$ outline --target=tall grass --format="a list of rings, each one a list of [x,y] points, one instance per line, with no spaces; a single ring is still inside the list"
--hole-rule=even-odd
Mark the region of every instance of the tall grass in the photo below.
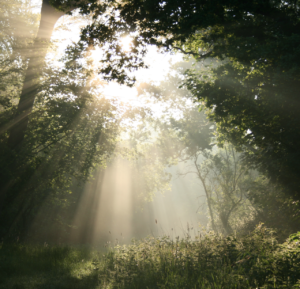
[[[300,233],[291,235],[285,243],[278,244],[273,231],[260,225],[249,236],[237,237],[233,236],[225,237],[209,234],[199,237],[193,240],[188,236],[184,239],[176,238],[172,240],[168,237],[156,238],[151,237],[140,241],[136,241],[129,245],[111,247],[105,254],[87,248],[53,247],[3,246],[0,250],[0,277],[4,282],[1,288],[108,288],[143,288],[147,289],[162,288],[242,288],[300,288]]]

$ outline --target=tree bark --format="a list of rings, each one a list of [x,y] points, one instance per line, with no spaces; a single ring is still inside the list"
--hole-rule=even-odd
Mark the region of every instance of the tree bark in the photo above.
[[[229,225],[229,221],[230,213],[222,212],[219,215],[219,217],[222,223],[223,227],[225,230],[227,235],[229,235],[233,234],[233,230],[230,224]]]
[[[30,114],[32,110],[35,98],[38,90],[39,80],[42,70],[45,57],[49,46],[50,40],[55,24],[60,17],[66,14],[66,12],[59,11],[50,5],[49,0],[43,0],[41,12],[41,18],[38,33],[32,48],[32,54],[29,61],[21,94],[15,117],[13,126],[10,131],[8,142],[9,147],[13,149],[19,149],[22,141],[23,141],[28,124]]]
[[[205,181],[205,177],[203,177],[197,163],[198,156],[196,156],[194,160],[194,163],[197,170],[197,175],[198,177],[201,181],[206,195],[208,208],[209,208],[209,212],[211,219],[212,228],[215,233],[218,233],[217,227],[216,226],[214,220],[213,212],[211,204],[211,199],[209,195],[209,193],[207,189]]]

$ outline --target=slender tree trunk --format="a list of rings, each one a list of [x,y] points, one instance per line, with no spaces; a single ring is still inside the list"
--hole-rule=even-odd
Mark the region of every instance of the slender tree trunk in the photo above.
[[[214,219],[213,212],[211,204],[211,201],[208,190],[207,189],[205,179],[202,175],[200,170],[197,164],[197,156],[194,161],[194,164],[197,170],[197,175],[198,177],[201,181],[206,195],[208,208],[209,208],[209,213],[211,218],[212,228],[215,232],[216,233],[218,233],[217,229],[215,225]]]
[[[218,233],[217,229],[215,225],[213,213],[211,203],[210,197],[206,187],[205,181],[202,177],[198,176],[201,181],[203,185],[204,189],[207,199],[207,204],[209,209],[210,217],[211,217],[212,229],[216,232],[214,233]]]
[[[229,214],[225,212],[221,212],[219,215],[219,217],[222,223],[223,227],[225,230],[227,234],[228,235],[229,235],[233,234],[233,230],[230,224],[229,225],[229,220],[230,214]]]
[[[40,24],[37,36],[32,47],[32,54],[29,61],[21,94],[13,126],[10,131],[10,135],[8,141],[8,145],[13,149],[18,149],[24,137],[28,124],[29,116],[32,110],[37,91],[45,57],[49,46],[50,40],[55,24],[59,18],[66,13],[57,10],[49,4],[49,0],[43,0]]]

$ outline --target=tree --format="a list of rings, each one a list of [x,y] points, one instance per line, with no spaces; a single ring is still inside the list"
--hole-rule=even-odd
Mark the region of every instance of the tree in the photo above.
[[[15,104],[18,100],[20,91],[21,90],[23,77],[27,62],[27,55],[26,51],[31,44],[33,39],[33,35],[37,29],[37,16],[30,11],[28,3],[26,4],[19,1],[12,1],[9,3],[6,1],[1,1],[1,20],[0,53],[0,77],[1,81],[0,88],[0,101],[1,123],[1,136],[7,129],[13,117]]]
[[[194,97],[205,104],[210,110],[210,119],[216,122],[219,134],[217,139],[221,145],[226,140],[234,143],[239,150],[243,151],[243,155],[249,166],[257,167],[274,181],[280,183],[295,198],[299,198],[300,187],[298,181],[300,174],[298,163],[299,131],[299,50],[300,44],[299,25],[299,1],[294,0],[286,1],[276,0],[250,1],[220,0],[206,1],[185,0],[169,1],[146,0],[102,1],[52,1],[44,0],[39,36],[45,35],[49,38],[54,24],[59,15],[78,7],[83,15],[92,15],[91,21],[82,31],[81,39],[74,49],[69,49],[69,57],[73,61],[82,57],[91,46],[100,46],[104,52],[99,71],[105,79],[113,80],[130,85],[134,82],[128,72],[145,66],[143,60],[148,45],[156,45],[161,48],[177,50],[200,61],[214,57],[220,61],[218,66],[212,68],[208,76],[191,71],[186,74],[186,85]],[[28,115],[32,110],[33,104],[38,94],[39,78],[45,51],[35,58],[31,56],[15,118],[7,127],[14,124],[9,137],[10,147],[18,151],[26,133],[28,124]],[[122,51],[119,38],[128,34],[133,38],[130,53]],[[38,38],[33,47],[34,52],[38,52]],[[46,25],[47,17],[51,18],[50,25]],[[40,46],[45,50],[47,44]]]
[[[182,98],[182,110],[183,114],[178,118],[174,118],[174,115],[164,117],[158,125],[160,132],[159,140],[161,149],[164,155],[171,157],[176,162],[182,162],[186,163],[186,169],[179,172],[179,176],[184,176],[188,174],[195,174],[201,183],[205,196],[212,228],[215,232],[222,231],[229,235],[233,233],[232,225],[234,224],[236,228],[254,216],[253,212],[254,210],[247,197],[247,189],[244,182],[250,183],[250,179],[254,180],[249,168],[243,164],[240,154],[236,152],[232,145],[226,145],[223,149],[213,146],[213,135],[215,131],[215,125],[207,119],[203,109],[200,113],[197,106],[188,107]],[[161,83],[162,90],[155,89],[156,94],[160,91],[162,100],[171,96],[169,87],[171,86],[168,80],[169,86],[164,87],[164,82]],[[176,84],[180,83],[176,77],[173,77]],[[185,91],[177,89],[180,94]],[[175,96],[176,91],[174,88],[173,97]],[[244,221],[236,222],[240,218]],[[167,92],[168,96],[162,97]],[[178,106],[178,101],[174,101]]]
[[[111,101],[96,95],[88,77],[88,67],[78,65],[67,71],[46,67],[43,71],[39,71],[39,79],[35,86],[34,104],[24,139],[16,151],[6,144],[9,136],[7,129],[16,121],[15,116],[18,97],[23,85],[22,81],[30,69],[25,72],[29,57],[32,65],[33,55],[27,54],[36,23],[32,19],[37,16],[29,14],[28,19],[22,12],[23,7],[16,1],[16,10],[11,9],[2,14],[4,28],[1,40],[3,50],[1,66],[1,84],[3,85],[0,116],[1,120],[0,155],[1,168],[0,173],[0,234],[1,238],[17,238],[24,239],[32,222],[36,217],[41,208],[41,204],[47,203],[54,208],[67,205],[70,191],[74,181],[86,181],[96,166],[105,167],[106,162],[112,154],[119,130],[119,122],[116,118],[116,105]],[[26,38],[20,38],[17,30],[21,26],[29,30]],[[18,13],[22,14],[24,19],[20,16],[20,22],[16,28],[14,14],[17,18]],[[39,70],[39,64],[34,68]]]
[[[144,65],[142,58],[149,43],[167,49],[176,49],[195,58],[199,61],[213,57],[222,61],[219,67],[212,70],[211,79],[203,77],[199,74],[190,72],[187,76],[186,84],[194,96],[204,103],[211,111],[211,119],[217,123],[220,134],[219,140],[221,144],[225,139],[235,144],[239,150],[243,150],[245,157],[250,164],[259,168],[273,180],[282,184],[295,198],[299,198],[299,185],[298,181],[300,174],[298,163],[299,157],[298,149],[299,145],[299,51],[300,43],[299,2],[294,0],[288,1],[213,1],[205,2],[192,0],[186,1],[151,1],[130,0],[103,2],[88,9],[86,13],[94,12],[94,22],[85,28],[81,40],[81,45],[91,41],[107,50],[100,70],[107,78],[117,80],[122,83],[132,83],[126,72],[129,68],[135,69]],[[132,51],[128,54],[123,54],[117,40],[124,34],[129,34],[133,37]],[[105,9],[110,10],[110,15],[102,14]]]
[[[10,133],[8,141],[10,147],[14,149],[22,142],[28,123],[29,115],[32,110],[34,101],[37,94],[40,74],[41,74],[45,57],[54,26],[60,16],[65,15],[51,6],[48,0],[44,0],[42,5],[41,18],[39,27],[36,39],[34,41],[28,63],[21,93],[12,128],[10,129]]]
[[[260,58],[260,54],[256,53],[257,60],[252,59],[244,61],[232,56],[220,66],[212,70],[213,78],[205,79],[196,72],[190,71],[187,75],[186,86],[191,90],[192,94],[205,104],[210,110],[209,118],[217,124],[219,144],[229,141],[236,145],[238,150],[243,151],[243,155],[248,164],[260,169],[263,173],[268,175],[273,182],[278,182],[295,198],[299,197],[298,179],[300,172],[298,167],[299,153],[297,148],[299,143],[299,117],[298,110],[299,106],[298,95],[299,83],[297,77],[297,68],[287,63],[277,63],[269,58]],[[269,56],[275,58],[277,54]],[[253,42],[250,46],[256,46]]]
[[[280,241],[284,242],[288,236],[294,232],[299,231],[299,202],[287,197],[285,191],[279,186],[271,181],[266,176],[259,174],[254,180],[248,180],[243,184],[247,192],[247,197],[251,204],[255,210],[254,218],[243,224],[240,228],[240,233],[247,234],[254,229],[257,224],[263,223],[268,227],[274,228],[277,232],[277,236]]]
[[[218,232],[233,233],[233,229],[246,233],[254,229],[256,225],[262,222],[277,229],[283,239],[298,228],[297,211],[283,193],[278,187],[267,178],[244,163],[242,154],[236,151],[232,145],[226,143],[222,149],[212,145],[216,142],[215,123],[209,121],[206,117],[204,107],[199,114],[197,104],[188,103],[191,96],[188,90],[178,88],[184,79],[180,76],[193,65],[203,75],[211,76],[210,68],[193,62],[182,62],[176,64],[174,69],[166,79],[159,84],[143,83],[138,87],[141,95],[150,95],[159,103],[166,105],[163,115],[155,121],[156,140],[153,144],[159,143],[159,152],[168,158],[173,159],[173,164],[184,160],[187,164],[186,169],[180,171],[179,175],[183,176],[191,173],[196,175],[200,182],[199,188],[203,189],[206,199],[212,229]],[[277,210],[282,212],[278,217]],[[218,63],[213,63],[214,67],[217,67]],[[150,132],[144,128],[144,133]]]
[[[29,100],[30,117],[26,122],[26,129],[22,129],[21,134],[16,134],[18,138],[18,145],[13,150],[9,140],[7,147],[7,140],[12,138],[13,134],[9,134],[7,129],[14,123],[17,132],[23,126],[15,120],[20,116],[14,98],[11,107],[3,107],[1,113],[2,125],[0,162],[1,162],[0,194],[1,238],[15,238],[26,239],[30,228],[38,215],[40,220],[33,225],[41,230],[41,224],[52,225],[59,217],[62,206],[65,211],[63,215],[67,217],[70,204],[74,199],[72,191],[76,182],[82,183],[87,181],[96,167],[102,171],[113,154],[118,135],[121,129],[120,122],[125,118],[133,118],[138,114],[144,114],[144,109],[124,108],[121,103],[117,104],[112,100],[108,100],[99,95],[95,89],[88,61],[69,61],[65,63],[64,69],[43,65],[43,53],[36,50],[39,38],[31,48],[37,57],[32,54],[26,54],[24,68],[29,61],[29,69],[14,69],[20,76],[16,97],[19,93],[24,96],[24,88],[27,84],[28,92],[25,96]],[[146,164],[139,164],[139,171],[143,176],[147,184],[137,184],[144,197],[166,181],[168,175],[160,175],[161,179],[153,186],[151,175],[146,173],[152,167],[147,159]],[[43,23],[54,10],[45,11],[44,5],[40,31],[46,30],[50,33],[42,34],[48,38],[52,35],[47,29]],[[22,80],[26,75],[32,77],[31,82],[23,85],[23,95],[20,91],[22,87]],[[40,48],[44,51],[49,44],[46,40]],[[56,12],[56,18],[49,24],[53,25],[60,14]],[[76,50],[69,49],[70,54],[77,54]],[[41,210],[46,208],[47,215],[42,215]],[[9,78],[3,78],[7,85]],[[62,225],[68,225],[67,218]],[[15,64],[15,59],[9,63]],[[11,72],[6,74],[11,77]],[[22,134],[22,142],[19,138]]]
[[[1,163],[6,165],[1,166],[1,188],[1,236],[20,236],[23,240],[31,223],[40,209],[41,204],[45,201],[59,205],[59,201],[64,204],[68,198],[68,194],[72,192],[70,188],[75,180],[83,182],[88,180],[93,169],[97,167],[105,167],[107,161],[113,153],[116,140],[119,130],[118,122],[115,117],[116,107],[109,101],[104,98],[90,99],[86,93],[78,96],[74,101],[70,100],[68,94],[64,97],[51,95],[45,99],[45,94],[39,95],[41,103],[36,103],[39,109],[32,114],[30,124],[30,130],[19,154],[12,154],[10,149],[6,147],[5,143],[1,143]]]
[[[198,178],[201,182],[206,196],[213,230],[217,232],[220,230],[228,234],[234,234],[233,225],[237,229],[244,223],[246,223],[254,217],[254,209],[248,199],[247,190],[245,183],[253,181],[255,174],[242,164],[239,154],[234,149],[232,145],[227,145],[222,149],[216,149],[216,151],[210,151],[198,152],[193,155],[193,164],[189,166],[190,170],[180,174],[195,173]]]

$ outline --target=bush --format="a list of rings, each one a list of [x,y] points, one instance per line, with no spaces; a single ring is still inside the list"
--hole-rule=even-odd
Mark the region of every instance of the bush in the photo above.
[[[300,288],[300,232],[292,235],[282,244],[278,243],[275,232],[260,224],[253,232],[246,236],[230,236],[224,237],[210,232],[193,240],[189,237],[180,240],[179,237],[172,239],[168,237],[156,238],[150,237],[144,240],[136,241],[129,245],[111,247],[104,255],[98,251],[85,248],[57,247],[39,247],[31,248],[20,245],[1,247],[0,252],[1,279],[6,280],[4,288],[13,288],[21,284],[24,288],[42,288],[46,284],[53,284],[51,288],[121,288],[125,289],[140,288],[154,289],[159,288],[200,288],[221,288],[225,289],[237,288],[242,289],[247,288]]]

